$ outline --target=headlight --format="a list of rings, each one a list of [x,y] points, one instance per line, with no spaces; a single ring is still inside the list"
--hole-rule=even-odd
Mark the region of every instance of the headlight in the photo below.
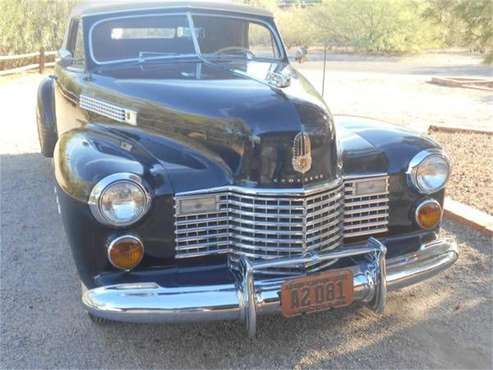
[[[89,205],[92,213],[97,220],[103,224],[122,227],[131,225],[141,219],[148,212],[151,202],[150,195],[139,176],[129,173],[118,173],[106,177],[101,180],[94,186],[89,199]]]
[[[421,193],[428,194],[436,192],[442,189],[446,185],[450,171],[450,164],[443,152],[437,149],[433,149],[431,150],[424,150],[415,155],[410,162],[407,173],[410,183]]]

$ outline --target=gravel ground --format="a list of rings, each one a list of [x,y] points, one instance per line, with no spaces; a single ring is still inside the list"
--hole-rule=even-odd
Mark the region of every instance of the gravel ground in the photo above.
[[[455,200],[462,202],[475,207],[493,216],[493,135],[470,133],[451,133],[434,131],[429,135],[435,140],[442,145],[452,161],[452,174],[447,187],[447,194]]]
[[[419,56],[415,58],[381,57],[329,54],[326,70],[327,70],[324,97],[333,113],[360,115],[383,119],[413,129],[424,132],[430,124],[449,126],[464,126],[493,131],[493,93],[485,91],[446,87],[427,83],[434,76],[450,76],[493,77],[493,67],[481,65],[479,58],[462,55],[436,54]],[[317,90],[321,92],[322,80],[322,61],[294,64],[312,83]]]
[[[261,318],[257,340],[246,339],[241,323],[226,322],[179,325],[145,325],[119,324],[100,327],[91,322],[81,307],[79,283],[53,196],[53,178],[49,161],[39,154],[34,123],[35,90],[40,77],[26,76],[10,83],[0,83],[0,97],[4,122],[0,129],[0,368],[262,368],[491,368],[493,354],[492,279],[493,241],[463,226],[450,222],[445,222],[443,235],[458,239],[462,256],[451,269],[425,283],[390,294],[385,315],[376,315],[364,308],[357,307],[288,320],[278,316]]]

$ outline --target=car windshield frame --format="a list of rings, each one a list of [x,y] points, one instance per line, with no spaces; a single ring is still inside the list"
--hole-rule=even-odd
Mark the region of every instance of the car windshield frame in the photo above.
[[[280,35],[270,22],[268,22],[259,17],[255,17],[243,15],[220,14],[207,12],[195,11],[183,11],[181,12],[150,13],[135,15],[128,15],[114,16],[98,20],[91,25],[88,34],[88,48],[90,59],[97,67],[130,62],[162,61],[167,60],[173,61],[175,60],[195,58],[210,61],[237,61],[238,59],[245,60],[278,62],[285,59],[286,55]],[[162,16],[185,16],[187,19],[188,26],[191,31],[191,36],[194,52],[192,53],[185,53],[174,55],[166,55],[144,58],[140,57],[100,61],[95,57],[93,48],[94,28],[103,23],[115,20],[140,18],[147,17],[160,17]],[[224,55],[204,54],[200,52],[200,43],[197,37],[193,19],[194,16],[209,17],[220,17],[237,19],[265,26],[267,30],[271,33],[272,40],[276,53],[276,57],[271,58],[267,57],[241,57],[229,54]]]

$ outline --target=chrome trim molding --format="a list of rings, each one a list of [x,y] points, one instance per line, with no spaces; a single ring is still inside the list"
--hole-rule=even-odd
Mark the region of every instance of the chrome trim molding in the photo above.
[[[441,222],[443,215],[443,209],[438,201],[434,199],[426,199],[417,205],[414,215],[415,215],[415,220],[419,227],[426,230],[430,230],[436,227]],[[440,212],[441,212],[439,220],[437,224],[430,228],[425,228],[419,221],[418,214],[420,209],[427,204],[432,204],[436,205],[440,208]]]
[[[149,210],[152,202],[152,198],[149,189],[140,176],[130,173],[120,172],[122,173],[117,173],[107,176],[102,179],[93,187],[88,200],[88,205],[91,212],[97,221],[105,225],[116,227],[124,227],[135,223],[145,216]],[[118,182],[131,182],[139,187],[144,193],[146,200],[146,204],[144,210],[138,218],[127,223],[122,223],[116,224],[105,217],[101,211],[100,204],[100,200],[101,196],[107,187]]]
[[[384,309],[387,289],[397,289],[423,281],[450,267],[458,259],[458,248],[453,240],[438,240],[422,245],[418,251],[385,260],[386,247],[379,241],[370,237],[367,246],[357,247],[341,247],[324,254],[313,254],[292,258],[281,258],[265,261],[253,262],[245,256],[241,258],[241,269],[235,273],[236,282],[194,286],[186,285],[179,285],[171,278],[169,286],[162,286],[154,282],[123,284],[99,287],[89,290],[83,290],[83,303],[90,313],[96,316],[113,320],[135,322],[162,322],[224,320],[242,320],[245,324],[249,335],[255,335],[256,327],[257,315],[277,313],[281,311],[279,294],[282,284],[290,278],[276,278],[264,280],[255,280],[254,273],[257,269],[288,266],[304,263],[325,261],[354,256],[365,256],[365,262],[360,262],[349,268],[353,271],[353,301],[368,304],[371,309],[381,313]]]
[[[137,123],[137,112],[126,108],[123,108],[96,98],[81,94],[80,97],[79,104],[81,108],[115,120],[120,122],[127,123],[136,127]]]
[[[450,175],[451,169],[450,161],[447,155],[441,149],[435,148],[431,148],[433,149],[428,149],[418,152],[410,161],[406,172],[408,184],[413,188],[420,193],[425,194],[429,194],[437,192],[443,189],[446,185],[448,181]],[[446,161],[448,165],[448,170],[447,177],[444,182],[442,186],[438,188],[431,191],[427,191],[423,189],[421,189],[417,181],[417,176],[416,172],[419,166],[424,160],[431,156],[436,156],[440,157]]]
[[[320,191],[320,189],[331,188],[335,187],[341,184],[340,178],[332,181],[318,184],[314,186],[308,186],[304,188],[252,188],[232,185],[191,191],[185,192],[180,192],[176,193],[176,197],[195,195],[200,195],[225,191],[234,192],[241,192],[249,195],[266,196],[279,196],[283,195],[290,196],[307,196]]]
[[[126,13],[138,11],[147,11],[164,10],[162,9],[171,10],[180,9],[208,11],[217,11],[234,13],[241,14],[248,14],[254,16],[266,17],[273,18],[273,14],[269,11],[261,8],[253,7],[247,7],[251,9],[238,9],[232,10],[231,8],[225,7],[221,8],[217,7],[207,7],[207,4],[202,4],[199,2],[192,5],[191,4],[175,5],[169,5],[164,7],[162,4],[159,4],[155,7],[136,7],[131,9],[111,10],[107,11],[91,12],[88,14],[81,14],[80,18],[90,17],[104,15],[109,14],[113,14]]]
[[[143,252],[144,250],[144,246],[141,240],[137,236],[130,234],[126,234],[128,235],[122,235],[117,237],[110,242],[107,249],[107,257],[112,266],[120,270],[127,271],[129,271],[136,267],[142,261],[144,253],[142,253],[142,255],[140,259],[136,264],[136,265],[129,269],[123,269],[120,267],[114,264],[111,258],[111,253],[110,255],[111,250],[116,244],[125,239],[131,239],[138,243],[139,244]]]
[[[279,58],[265,58],[265,59],[277,61],[283,60],[287,55],[283,44],[279,34],[275,28],[270,23],[265,21],[260,18],[239,15],[217,14],[202,12],[198,9],[192,9],[180,12],[131,15],[125,15],[106,18],[97,21],[93,24],[91,26],[88,33],[88,42],[89,54],[93,62],[98,65],[102,65],[139,60],[139,58],[122,59],[106,61],[99,61],[95,58],[93,50],[93,38],[92,34],[95,27],[102,23],[113,20],[120,19],[148,17],[173,16],[183,16],[187,17],[188,25],[192,31],[194,30],[193,23],[193,16],[206,16],[239,19],[255,22],[263,25],[267,27],[275,40],[276,46],[279,56]],[[179,56],[184,57],[195,56],[203,59],[195,33],[196,32],[192,32],[192,40],[194,48],[194,53],[186,53]],[[176,58],[176,56],[167,58],[158,57],[154,59],[171,59]]]

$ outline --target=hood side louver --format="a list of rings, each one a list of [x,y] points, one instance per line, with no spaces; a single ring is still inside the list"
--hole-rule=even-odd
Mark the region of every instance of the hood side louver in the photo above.
[[[79,104],[81,108],[98,114],[115,120],[121,122],[127,123],[135,126],[137,122],[137,112],[129,109],[123,108],[113,104],[111,104],[102,100],[91,97],[84,95],[80,95]]]

